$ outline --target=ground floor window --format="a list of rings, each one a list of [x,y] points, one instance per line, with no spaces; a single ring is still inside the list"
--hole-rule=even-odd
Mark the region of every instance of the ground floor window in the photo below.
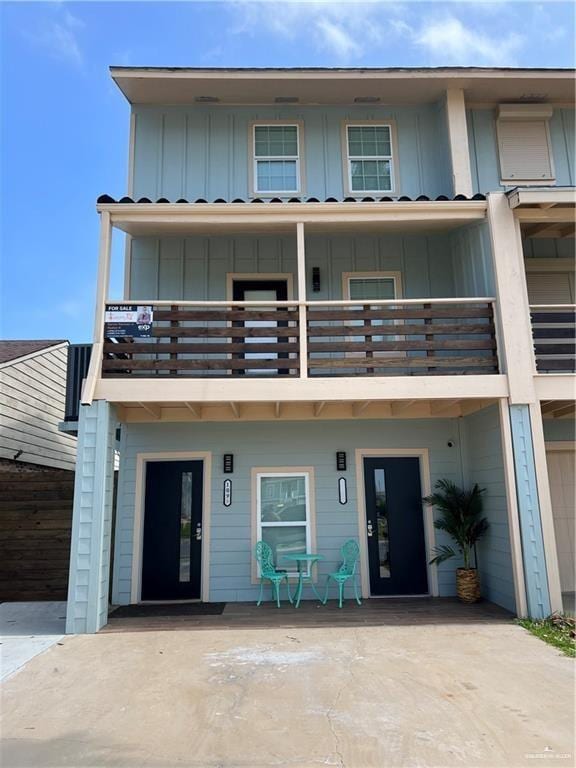
[[[296,562],[284,559],[284,555],[311,551],[311,512],[310,489],[310,471],[293,471],[279,472],[257,471],[256,476],[256,539],[265,541],[272,549],[277,568],[282,568],[290,572],[296,572]]]

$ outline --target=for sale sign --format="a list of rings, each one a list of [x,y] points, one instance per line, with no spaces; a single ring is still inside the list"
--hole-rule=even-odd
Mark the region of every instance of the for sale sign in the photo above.
[[[143,338],[151,337],[152,333],[153,315],[153,307],[145,305],[115,305],[107,304],[105,312],[105,337],[110,338],[136,337]]]

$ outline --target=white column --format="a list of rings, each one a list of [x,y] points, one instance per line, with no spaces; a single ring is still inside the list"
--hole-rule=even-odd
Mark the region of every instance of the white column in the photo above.
[[[466,114],[464,93],[462,89],[455,88],[446,90],[446,108],[448,132],[452,169],[454,194],[462,194],[468,197],[472,196],[473,192]]]
[[[504,364],[508,378],[510,404],[526,404],[537,402],[533,378],[535,372],[532,333],[520,229],[504,193],[489,193],[488,198],[488,212],[497,300],[496,309],[499,321],[500,359]]]
[[[304,379],[308,378],[308,369],[307,324],[307,312],[305,303],[307,299],[306,282],[305,241],[305,236],[304,223],[298,221],[297,226],[297,254],[298,288],[299,325],[300,367],[300,378]]]
[[[99,255],[97,278],[96,303],[93,336],[93,343],[89,368],[82,392],[81,401],[82,405],[90,405],[93,399],[97,381],[100,376],[103,353],[105,306],[107,297],[109,282],[112,235],[112,227],[110,213],[101,212]]]
[[[109,575],[110,569],[115,437],[116,423],[114,409],[107,401],[99,400],[88,406],[82,406],[80,412],[75,481],[73,516],[66,626],[66,633],[94,633],[107,623]]]

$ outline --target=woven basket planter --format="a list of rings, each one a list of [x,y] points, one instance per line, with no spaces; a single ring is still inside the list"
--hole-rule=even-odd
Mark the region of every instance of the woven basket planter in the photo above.
[[[480,586],[478,573],[476,569],[470,569],[458,568],[456,572],[457,588],[457,594],[460,600],[467,603],[476,603],[480,598]]]

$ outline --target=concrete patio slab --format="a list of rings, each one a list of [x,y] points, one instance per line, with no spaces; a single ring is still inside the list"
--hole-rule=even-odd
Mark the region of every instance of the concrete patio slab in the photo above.
[[[485,766],[491,768],[535,765],[539,758],[554,758],[554,765],[573,765],[574,663],[509,620],[492,622],[398,624],[367,626],[284,627],[122,632],[70,637],[32,661],[4,685],[2,712],[2,764],[11,768],[70,766],[233,768],[338,766],[346,768]]]
[[[7,602],[0,604],[0,679],[5,680],[19,670],[31,659],[43,652],[62,639],[65,629],[66,602]]]

